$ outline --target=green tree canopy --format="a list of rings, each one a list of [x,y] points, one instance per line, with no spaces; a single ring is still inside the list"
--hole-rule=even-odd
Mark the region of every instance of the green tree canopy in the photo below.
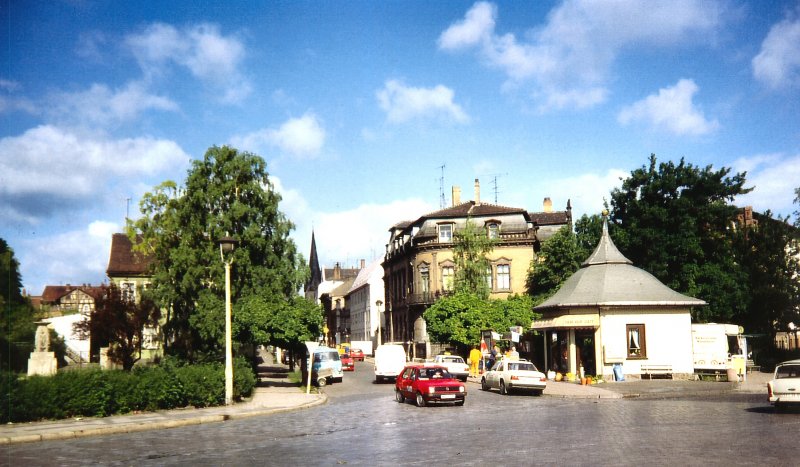
[[[563,282],[579,269],[582,262],[589,255],[578,245],[576,235],[571,231],[569,226],[564,226],[551,237],[544,241],[540,250],[531,262],[527,278],[527,292],[533,297],[535,302],[539,303],[549,296],[556,292]]]
[[[694,310],[696,320],[701,322],[715,320],[726,321],[745,312],[747,300],[746,291],[747,277],[737,265],[732,236],[728,231],[737,214],[737,207],[731,204],[735,196],[751,191],[744,187],[746,173],[740,173],[730,176],[730,169],[713,170],[711,165],[701,169],[682,160],[677,164],[670,162],[657,163],[655,155],[651,155],[648,165],[635,170],[623,181],[622,186],[611,193],[612,217],[614,228],[610,232],[617,246],[636,266],[645,269],[674,290],[706,300],[710,305]]]
[[[468,218],[464,228],[455,232],[454,236],[453,253],[455,266],[454,283],[454,289],[456,293],[474,293],[486,300],[490,293],[490,287],[487,280],[487,271],[491,266],[486,256],[494,249],[495,242],[487,234],[486,230],[481,228]]]
[[[184,188],[180,188],[172,181],[165,182],[143,197],[140,206],[143,216],[129,226],[129,237],[140,240],[138,247],[154,258],[152,295],[168,312],[165,334],[169,352],[193,359],[218,358],[224,349],[224,269],[218,244],[220,238],[230,236],[239,242],[231,257],[232,261],[231,288],[232,292],[234,340],[240,344],[265,344],[266,323],[252,314],[261,308],[242,306],[253,296],[267,303],[283,304],[292,299],[305,279],[307,272],[303,259],[289,235],[294,226],[279,209],[280,195],[276,193],[266,171],[266,163],[258,156],[226,146],[209,148],[202,160],[194,161]]]
[[[0,238],[0,312],[2,316],[2,323],[0,327],[0,368],[20,372],[25,370],[29,353],[33,350],[36,327],[35,320],[35,311],[29,300],[22,295],[22,282],[18,263],[12,250],[4,239]]]

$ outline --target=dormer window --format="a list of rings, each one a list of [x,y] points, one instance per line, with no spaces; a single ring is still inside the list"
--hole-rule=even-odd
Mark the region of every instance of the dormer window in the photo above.
[[[453,224],[441,224],[438,226],[439,234],[439,243],[451,243],[453,236]]]
[[[487,226],[488,238],[493,239],[499,238],[499,224],[495,222],[491,222],[493,223],[488,223]]]

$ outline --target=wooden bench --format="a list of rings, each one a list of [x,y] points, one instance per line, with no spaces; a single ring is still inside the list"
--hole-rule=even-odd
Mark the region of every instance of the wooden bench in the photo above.
[[[672,365],[664,364],[641,364],[641,372],[642,376],[647,375],[648,379],[652,379],[653,375],[664,376],[664,377],[668,376],[672,379],[673,370],[672,369]]]
[[[749,373],[756,371],[756,372],[760,371],[760,365],[756,365],[754,361],[755,360],[749,359],[746,362],[746,372]]]

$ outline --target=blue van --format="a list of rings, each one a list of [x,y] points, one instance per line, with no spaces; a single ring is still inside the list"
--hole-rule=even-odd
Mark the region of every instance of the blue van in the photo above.
[[[343,381],[343,372],[339,352],[335,349],[323,346],[314,349],[312,364],[312,380],[319,386],[324,386],[328,383],[339,382]]]

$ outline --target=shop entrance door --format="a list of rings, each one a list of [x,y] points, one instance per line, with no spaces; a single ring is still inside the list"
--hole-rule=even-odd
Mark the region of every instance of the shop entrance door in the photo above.
[[[578,368],[583,367],[585,376],[586,375],[596,376],[595,339],[594,335],[595,335],[594,329],[575,329],[576,355],[577,364]]]

